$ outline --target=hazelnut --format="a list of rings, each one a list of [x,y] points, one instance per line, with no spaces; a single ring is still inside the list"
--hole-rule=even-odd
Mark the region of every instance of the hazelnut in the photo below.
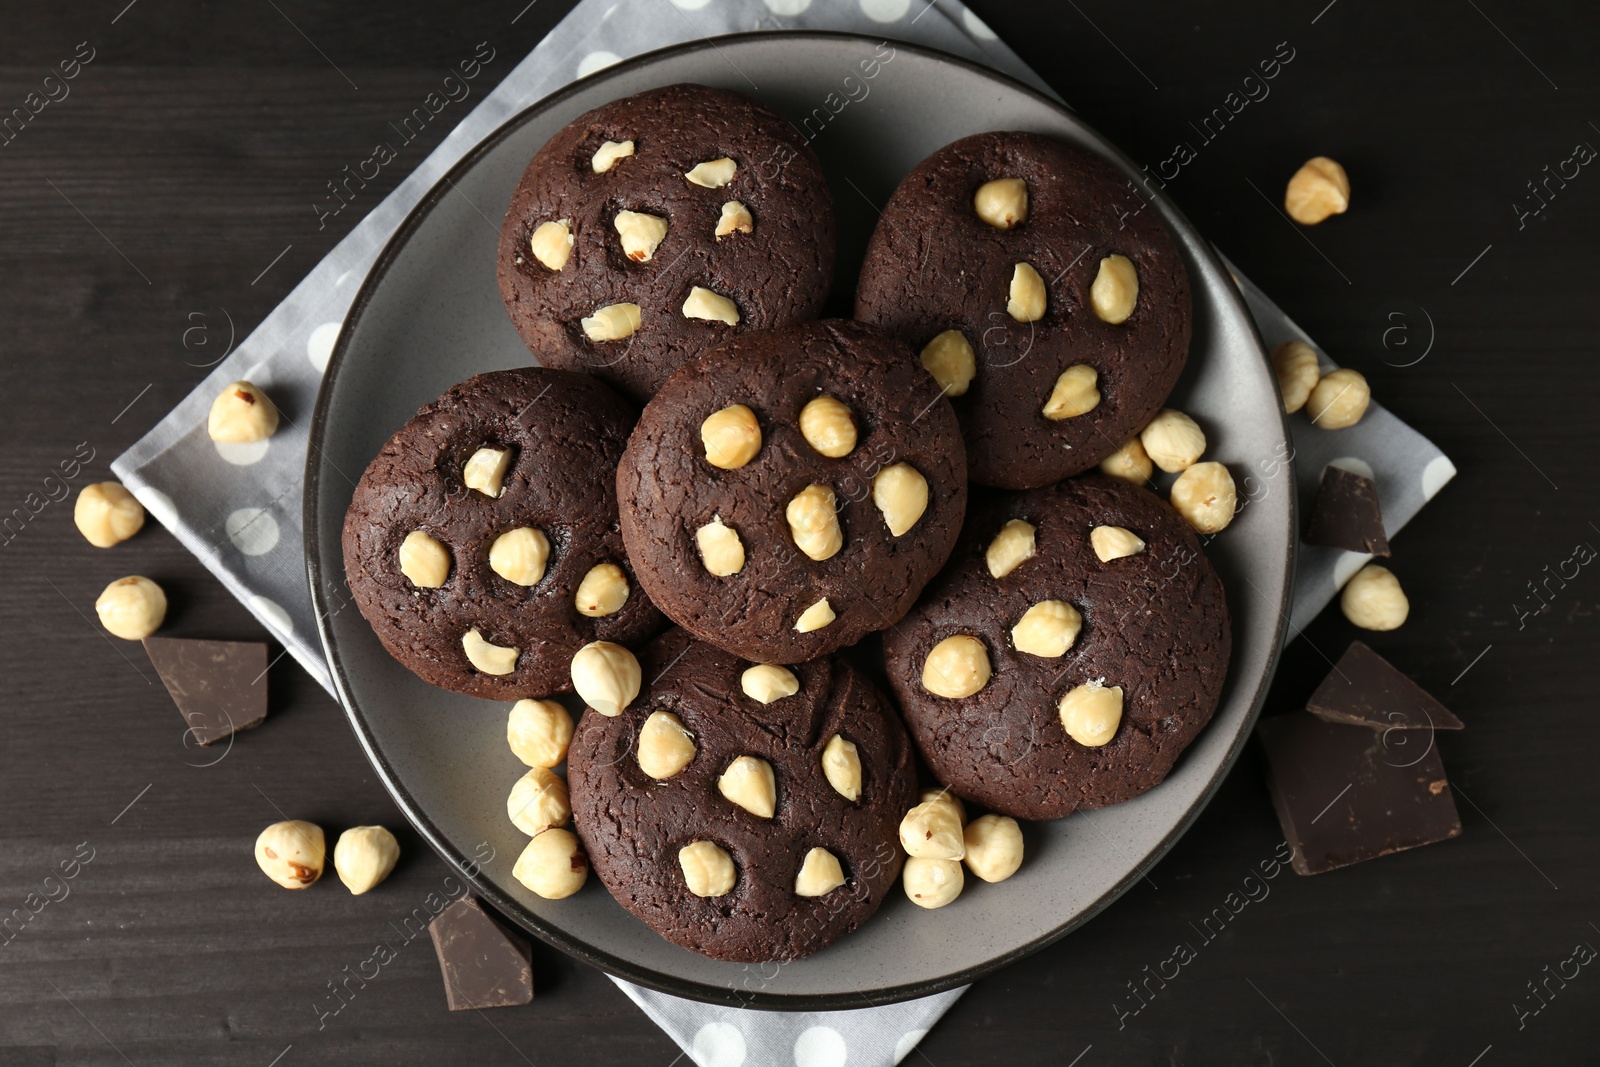
[[[514,584],[529,587],[537,584],[544,576],[550,549],[548,537],[538,528],[525,527],[511,530],[499,535],[492,543],[489,554],[490,567],[497,575]]]
[[[400,855],[398,843],[392,833],[382,826],[360,826],[349,828],[342,832],[336,843],[333,858],[337,877],[353,895],[362,895],[384,881],[394,869]]]
[[[859,800],[862,786],[862,769],[856,745],[836,733],[824,747],[820,760],[824,775],[835,791],[852,802]]]
[[[1099,468],[1103,473],[1141,486],[1152,477],[1154,466],[1140,438],[1136,436],[1126,442],[1099,464]]]
[[[873,498],[892,536],[899,537],[911,529],[924,514],[929,500],[929,488],[926,479],[910,464],[902,462],[882,469],[873,478]]]
[[[575,692],[587,705],[602,715],[617,716],[638,696],[642,681],[642,673],[638,661],[629,650],[612,642],[598,641],[584,646],[574,655],[570,669]]]
[[[1033,604],[1011,630],[1012,642],[1017,651],[1045,658],[1060,658],[1074,643],[1082,627],[1082,615],[1070,604],[1057,600],[1045,600]]]
[[[1236,489],[1231,474],[1223,464],[1209,461],[1192,465],[1174,481],[1169,496],[1171,504],[1198,533],[1214,534],[1229,526],[1237,509]]]
[[[1394,630],[1405,622],[1409,613],[1409,602],[1397,578],[1388,568],[1375,564],[1366,564],[1346,583],[1340,597],[1341,611],[1351,623],[1364,629],[1376,631]]]
[[[74,507],[74,523],[79,531],[91,545],[101,548],[111,547],[132,537],[144,524],[145,510],[129,491],[117,481],[106,481],[85,486],[80,492]]]
[[[1021,178],[1003,178],[989,181],[980,186],[975,193],[973,203],[975,212],[983,221],[1000,230],[1008,230],[1027,220],[1029,208],[1027,183]]]
[[[512,753],[527,766],[538,768],[553,768],[564,761],[574,732],[572,716],[563,705],[553,700],[523,699],[516,702],[509,712],[507,724],[507,740]]]
[[[527,771],[513,786],[507,798],[506,809],[509,818],[516,828],[532,837],[551,827],[565,826],[572,816],[566,782],[548,768],[534,767]]]
[[[1042,408],[1042,413],[1047,419],[1058,421],[1083,415],[1095,409],[1103,398],[1097,388],[1098,372],[1085,364],[1076,364],[1069,367],[1058,376],[1051,393]]]
[[[250,443],[265,440],[275,432],[279,421],[279,413],[272,401],[255,385],[247,381],[236,381],[225,388],[213,402],[208,415],[208,433],[213,441],[221,443]]]
[[[733,180],[737,169],[736,162],[726,157],[700,163],[683,175],[691,183],[702,187],[715,189],[725,186]]]
[[[1198,461],[1203,454],[1207,443],[1204,433],[1194,420],[1182,412],[1170,408],[1161,410],[1140,433],[1140,440],[1151,461],[1165,472],[1179,473]]]
[[[738,573],[745,564],[745,551],[737,531],[725,525],[718,515],[696,531],[696,541],[705,569],[714,576],[723,577]]]
[[[836,618],[836,614],[825,596],[805,609],[797,619],[793,629],[797,632],[806,633],[822,629],[831,624]]]
[[[941,787],[923,790],[919,795],[918,803],[938,803],[946,805],[951,808],[959,822],[964,826],[967,820],[966,810],[962,800],[947,788]]]
[[[625,255],[634,262],[648,262],[668,233],[668,224],[666,219],[649,214],[624,210],[617,213],[614,218],[614,227],[619,236],[620,244]]]
[[[462,637],[462,645],[465,656],[474,668],[483,673],[496,676],[508,675],[514,672],[520,652],[516,647],[498,646],[488,642],[477,628],[472,628]]]
[[[559,220],[545,221],[533,230],[529,240],[530,252],[537,261],[551,271],[561,271],[569,260],[575,241],[570,229],[570,219],[563,218]]]
[[[1122,527],[1102,525],[1094,528],[1090,534],[1091,545],[1098,559],[1103,563],[1141,553],[1146,550],[1146,543],[1134,533]]]
[[[1343,166],[1328,157],[1318,156],[1307,161],[1289,180],[1285,197],[1285,210],[1290,217],[1304,225],[1314,225],[1334,214],[1344,213],[1349,205],[1350,184]]]
[[[978,878],[990,883],[1002,881],[1010,877],[1019,869],[1023,856],[1023,839],[1019,825],[1015,819],[994,814],[986,814],[974,820],[964,829],[965,864]]]
[[[702,422],[700,432],[707,462],[721,469],[731,470],[740,468],[752,460],[761,448],[762,436],[759,424],[753,411],[744,404],[734,404],[713,413]]]
[[[677,855],[687,888],[696,896],[705,897],[721,896],[731,891],[736,883],[736,872],[731,856],[721,847],[710,841],[697,840],[681,848]]]
[[[959,809],[940,798],[918,803],[909,810],[900,823],[899,839],[908,856],[940,859],[961,860],[965,850],[962,834],[962,824]]]
[[[830,486],[813,483],[796,495],[786,506],[786,518],[796,546],[811,559],[821,561],[831,558],[843,547],[843,537],[837,518],[835,493]]]
[[[1342,367],[1324,375],[1312,390],[1305,404],[1305,410],[1314,425],[1327,430],[1347,428],[1359,422],[1365,414],[1370,403],[1371,393],[1367,380],[1359,372]]]
[[[576,590],[574,601],[577,611],[586,617],[599,618],[612,614],[621,609],[630,595],[630,586],[621,567],[614,563],[606,562],[595,565],[587,572]]]
[[[451,567],[451,558],[447,548],[423,530],[413,530],[403,540],[398,551],[398,563],[401,573],[417,588],[437,588],[444,585]]]
[[[718,780],[718,791],[730,802],[760,818],[771,819],[775,811],[775,777],[772,767],[767,761],[751,756],[740,756],[733,761]]]
[[[707,288],[699,286],[693,286],[682,307],[682,313],[686,318],[721,322],[728,325],[737,325],[740,320],[740,313],[734,301]]]
[[[586,337],[592,342],[605,342],[627,339],[639,329],[642,320],[640,306],[634,303],[616,303],[597,308],[593,314],[580,320],[580,325]]]
[[[1320,362],[1316,353],[1310,346],[1300,340],[1291,340],[1277,347],[1272,354],[1272,361],[1283,402],[1285,413],[1292,414],[1303,407],[1321,378]]]
[[[635,144],[631,139],[619,142],[609,140],[604,142],[594,154],[591,161],[591,168],[594,173],[608,172],[620,159],[635,155]]]
[[[1112,740],[1121,721],[1123,702],[1123,691],[1120,686],[1106,687],[1102,678],[1078,685],[1066,693],[1059,702],[1058,709],[1062,724],[1069,737],[1076,742],[1087,747],[1101,747]]]
[[[976,374],[976,357],[973,347],[960,330],[946,330],[937,335],[920,351],[920,362],[936,380],[947,397],[961,396],[967,392]]]
[[[845,884],[846,880],[839,859],[827,849],[814,847],[807,853],[795,882],[795,894],[802,897],[820,897]]]
[[[956,899],[962,890],[964,881],[961,863],[953,860],[912,857],[905,862],[902,875],[903,887],[909,899],[920,907],[931,909],[943,907]]]
[[[510,466],[512,452],[508,449],[496,449],[485,446],[476,450],[463,466],[462,479],[467,489],[477,491],[496,499],[502,495],[504,478]]]
[[[641,769],[653,779],[666,780],[681,772],[695,757],[697,748],[678,716],[670,712],[655,711],[646,720],[639,733],[637,758]]]
[[[803,438],[820,454],[829,458],[840,458],[846,456],[855,448],[857,441],[856,423],[850,408],[832,396],[822,395],[810,400],[799,413],[798,422]]]
[[[519,883],[541,898],[553,900],[569,897],[581,889],[587,879],[589,864],[576,835],[566,829],[552,828],[535,835],[515,861],[512,874]]]
[[[325,864],[325,840],[322,828],[312,823],[299,820],[275,822],[262,831],[255,842],[255,859],[261,870],[274,882],[286,889],[298,890],[315,883],[322,875]]]
[[[1047,295],[1043,280],[1034,267],[1025,262],[1015,264],[1013,275],[1009,286],[1007,312],[1015,321],[1027,323],[1036,322],[1044,316],[1047,305]]]
[[[1097,318],[1106,323],[1116,325],[1125,322],[1135,310],[1139,289],[1137,270],[1129,259],[1118,253],[1101,259],[1096,277],[1090,288],[1090,305]]]
[[[744,204],[738,201],[729,201],[723,205],[714,232],[715,239],[719,241],[723,238],[737,232],[748,233],[753,232],[753,217]]]
[[[921,679],[924,688],[935,695],[950,698],[962,698],[975,694],[986,686],[992,673],[985,646],[977,638],[963,634],[956,634],[945,638],[933,647],[924,662]]]
[[[1004,525],[986,549],[986,566],[992,578],[999,579],[1007,575],[1036,554],[1035,527],[1026,521],[1014,518]]]
[[[757,664],[745,670],[741,676],[741,688],[745,695],[764,705],[795,694],[799,689],[798,680],[792,671],[782,666],[763,664]]]
[[[126,640],[140,640],[155,633],[163,621],[168,606],[164,591],[154,582],[142,576],[128,576],[113,582],[107,586],[96,600],[95,609],[102,626],[113,635]]]

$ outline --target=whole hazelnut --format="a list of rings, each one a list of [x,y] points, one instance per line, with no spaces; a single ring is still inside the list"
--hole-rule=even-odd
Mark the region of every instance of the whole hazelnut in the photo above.
[[[145,510],[129,491],[117,481],[106,481],[85,486],[80,492],[74,507],[74,523],[81,534],[95,547],[108,548],[128,539],[140,530],[145,520]]]
[[[961,893],[964,882],[962,863],[956,860],[921,857],[912,857],[906,860],[902,874],[903,887],[909,899],[920,907],[931,909],[940,908],[954,901]]]
[[[208,433],[212,440],[221,443],[251,443],[264,440],[272,435],[278,426],[279,414],[272,402],[258,387],[247,381],[236,381],[225,388],[213,402],[208,415]]]
[[[400,855],[398,843],[392,833],[382,826],[361,826],[343,830],[334,848],[334,866],[339,879],[353,895],[362,895],[384,881],[394,869]]]
[[[515,756],[527,766],[538,768],[553,768],[564,761],[574,732],[574,724],[571,715],[563,705],[553,700],[521,699],[514,704],[508,715],[507,728],[508,745]]]
[[[1349,208],[1350,184],[1344,168],[1334,160],[1324,156],[1318,156],[1307,161],[1289,180],[1285,197],[1285,210],[1290,217],[1304,225],[1314,225],[1334,214],[1344,213]]]
[[[284,888],[294,890],[302,889],[316,882],[322,875],[325,864],[325,840],[323,830],[315,824],[300,820],[275,822],[261,832],[255,843],[255,858],[261,870],[273,881]]]
[[[544,899],[563,899],[575,893],[584,885],[587,878],[589,863],[576,836],[568,829],[552,828],[535,835],[514,863],[512,876],[527,889]]]
[[[113,582],[97,598],[95,608],[102,626],[113,635],[126,640],[140,640],[153,634],[163,622],[167,607],[166,595],[156,583],[142,576],[129,576]]]
[[[1409,602],[1396,576],[1387,568],[1374,564],[1367,564],[1346,583],[1340,598],[1341,610],[1349,621],[1361,628],[1376,631],[1394,630],[1405,622],[1409,613]]]
[[[1303,407],[1321,378],[1320,363],[1315,351],[1307,344],[1298,340],[1291,340],[1277,347],[1272,354],[1272,361],[1283,402],[1285,413],[1292,414]]]
[[[1367,411],[1371,396],[1370,386],[1363,375],[1349,368],[1341,368],[1324,375],[1310,393],[1305,405],[1305,411],[1312,423],[1322,429],[1331,430],[1346,428],[1359,422]]]

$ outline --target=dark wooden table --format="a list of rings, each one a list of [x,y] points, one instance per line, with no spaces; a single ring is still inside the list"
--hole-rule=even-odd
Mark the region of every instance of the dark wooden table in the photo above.
[[[1394,566],[1412,597],[1411,622],[1371,642],[1453,707],[1470,728],[1440,739],[1466,827],[1462,839],[1308,880],[1285,873],[1135,1015],[1130,990],[1280,842],[1257,751],[1248,752],[1198,823],[1142,884],[1081,932],[976,986],[912,1056],[934,1064],[1577,1064],[1600,1058],[1600,972],[1531,990],[1582,944],[1600,945],[1595,699],[1600,575],[1585,570],[1536,601],[1530,590],[1583,543],[1598,544],[1600,172],[1531,190],[1581,145],[1600,145],[1600,14],[1592,4],[1457,0],[1385,6],[1364,0],[1200,4],[974,0],[976,9],[1094,125],[1152,168],[1193,146],[1169,190],[1193,220],[1339,359],[1367,373],[1379,398],[1452,455],[1462,474],[1395,542]],[[531,1009],[449,1014],[431,946],[412,944],[323,1029],[313,1005],[446,870],[407,830],[393,892],[356,899],[336,889],[295,896],[270,887],[249,858],[253,836],[276,816],[261,790],[330,825],[401,822],[334,703],[286,658],[272,669],[273,718],[218,763],[188,746],[167,695],[130,668],[140,650],[101,638],[91,604],[107,580],[138,570],[169,589],[172,635],[262,638],[261,628],[159,527],[112,553],[85,546],[50,475],[77,453],[93,477],[198,382],[230,319],[243,336],[448,127],[437,123],[347,211],[318,229],[324,188],[481,40],[503,56],[483,76],[497,80],[566,12],[562,1],[497,0],[334,5],[295,0],[209,4],[96,0],[9,6],[0,45],[0,117],[64,60],[94,58],[0,153],[0,513],[47,501],[1,543],[0,914],[21,906],[74,851],[94,858],[0,949],[0,1064],[673,1063],[679,1051],[600,974],[536,945],[539,997]],[[1301,160],[1326,152],[1352,173],[1354,210],[1308,233],[1291,226],[1270,204]],[[1283,41],[1294,62],[1209,142],[1194,129]],[[1298,707],[1326,669],[1301,641],[1287,649],[1267,713]],[[1342,648],[1355,632],[1332,611],[1308,635],[1318,646]]]

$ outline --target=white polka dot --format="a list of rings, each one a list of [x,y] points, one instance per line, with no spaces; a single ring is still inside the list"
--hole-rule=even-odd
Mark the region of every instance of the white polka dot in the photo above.
[[[224,525],[227,536],[242,554],[249,556],[260,556],[270,551],[278,544],[280,537],[279,526],[271,514],[260,508],[247,507],[236,510],[227,517]]]
[[[149,487],[140,487],[133,490],[135,496],[150,515],[170,531],[177,527],[178,515],[175,505],[169,496],[163,492]]]
[[[796,16],[810,8],[812,0],[765,0],[766,6],[775,14],[781,16]]]
[[[1457,469],[1449,458],[1441,455],[1431,460],[1422,472],[1421,485],[1425,498],[1430,500],[1457,474]]]
[[[602,50],[590,53],[581,60],[577,68],[577,77],[584,77],[618,62],[620,57],[614,53]]]
[[[1357,474],[1370,480],[1375,479],[1372,467],[1365,461],[1356,457],[1340,457],[1329,461],[1328,466],[1337,467],[1347,472]]]
[[[306,345],[307,356],[312,366],[320,372],[325,372],[341,327],[341,322],[328,322],[317,327],[308,337]]]
[[[710,0],[670,0],[674,5],[683,10],[698,10],[707,6]]]
[[[270,445],[269,439],[259,441],[244,443],[214,442],[215,450],[224,461],[236,466],[249,466],[259,462],[267,455]]]
[[[894,1061],[897,1065],[910,1054],[929,1031],[925,1029],[915,1029],[904,1034],[896,1044],[894,1052]]]
[[[847,1048],[843,1037],[831,1027],[818,1026],[807,1029],[797,1040],[794,1049],[795,1067],[844,1067],[847,1057]]]
[[[886,23],[896,21],[905,16],[910,7],[910,0],[860,0],[860,5],[863,13],[873,20]]]
[[[966,10],[963,15],[963,21],[966,28],[974,37],[983,40],[996,40],[998,35],[971,10]]]
[[[1353,575],[1372,559],[1370,554],[1345,551],[1341,553],[1340,557],[1334,564],[1333,575],[1336,588],[1342,589]]]
[[[284,637],[292,636],[294,632],[293,621],[287,612],[275,602],[263,596],[253,595],[248,598],[247,607],[266,624]]]
[[[698,1067],[740,1067],[745,1061],[747,1053],[745,1040],[740,1030],[728,1023],[714,1022],[702,1026],[694,1037],[692,1055]]]

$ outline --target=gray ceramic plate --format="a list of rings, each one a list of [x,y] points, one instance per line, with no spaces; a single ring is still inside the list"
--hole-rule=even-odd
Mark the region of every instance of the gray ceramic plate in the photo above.
[[[466,158],[402,225],[360,292],[327,371],[315,417],[307,476],[308,567],[323,639],[340,694],[363,746],[402,810],[431,844],[457,867],[493,851],[471,882],[481,895],[534,934],[616,975],[691,998],[781,1009],[831,1009],[923,995],[971,981],[1066,934],[1114,900],[1169,848],[1208,800],[1245,741],[1281,646],[1292,570],[1293,509],[1288,469],[1264,477],[1268,459],[1287,455],[1285,425],[1261,343],[1227,272],[1185,219],[1159,196],[1154,203],[1184,247],[1194,287],[1194,351],[1174,402],[1200,419],[1211,441],[1208,457],[1226,461],[1253,499],[1208,549],[1229,590],[1236,636],[1230,680],[1217,716],[1162,786],[1129,803],[1026,829],[1028,858],[1018,875],[1002,885],[975,884],[943,911],[921,911],[897,893],[860,931],[812,957],[779,967],[750,968],[707,960],[664,941],[617,905],[596,881],[567,901],[542,901],[513,881],[511,865],[526,841],[505,818],[504,797],[523,769],[506,748],[505,706],[434,690],[389,658],[347,598],[339,532],[355,476],[420,405],[472,374],[531,362],[502,307],[495,278],[497,228],[515,185],[534,152],[567,121],[607,100],[685,80],[745,91],[816,134],[814,143],[833,182],[841,235],[836,310],[847,314],[856,265],[877,209],[916,162],[957,137],[995,129],[1034,130],[1087,146],[1135,174],[1134,165],[1059,105],[990,71],[898,43],[864,98],[836,108],[879,42],[841,35],[786,33],[721,38],[639,57],[581,81],[510,121]],[[753,90],[738,71],[757,72],[760,90]]]

